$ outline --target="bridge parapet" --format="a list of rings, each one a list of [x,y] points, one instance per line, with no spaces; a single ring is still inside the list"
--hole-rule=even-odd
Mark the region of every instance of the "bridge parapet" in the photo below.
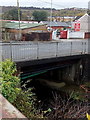
[[[16,62],[21,61],[35,60],[39,59],[43,59],[59,57],[70,56],[76,55],[80,55],[88,54],[90,53],[88,45],[89,44],[88,41],[90,40],[61,40],[63,41],[59,41],[55,42],[57,41],[41,42],[16,42],[4,43],[0,43],[0,47],[2,48],[2,60],[8,59],[12,59],[11,60]]]

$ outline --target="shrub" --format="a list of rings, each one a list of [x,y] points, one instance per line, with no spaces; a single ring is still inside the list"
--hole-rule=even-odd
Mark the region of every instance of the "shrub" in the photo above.
[[[11,103],[27,117],[29,118],[34,117],[35,117],[36,113],[35,104],[36,99],[35,95],[32,91],[32,88],[27,89],[25,85],[27,84],[24,84],[25,88],[24,90],[21,89],[20,84],[20,80],[18,76],[16,75],[17,73],[17,71],[15,63],[10,60],[6,60],[6,61],[0,63],[0,90],[3,96]]]
[[[13,103],[17,96],[17,95],[20,91],[19,85],[20,81],[20,79],[14,74],[17,72],[16,68],[15,63],[10,60],[6,60],[6,61],[0,63],[0,79],[1,83],[0,81],[1,85],[0,83],[0,89],[3,95],[9,102]]]
[[[35,116],[36,111],[35,104],[36,98],[35,97],[31,90],[33,89],[31,88],[27,89],[29,90],[23,91],[24,90],[20,91],[20,92],[16,99],[17,100],[15,100],[13,105],[19,109],[17,110],[19,110],[28,118],[36,117]]]

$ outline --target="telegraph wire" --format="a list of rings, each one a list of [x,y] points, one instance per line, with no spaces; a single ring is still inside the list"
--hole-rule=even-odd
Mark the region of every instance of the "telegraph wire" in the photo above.
[[[66,8],[65,6],[56,4],[54,3],[52,3],[52,5],[59,7]],[[48,2],[44,0],[38,0],[36,1],[41,1],[47,4],[50,4],[51,5],[51,2]]]

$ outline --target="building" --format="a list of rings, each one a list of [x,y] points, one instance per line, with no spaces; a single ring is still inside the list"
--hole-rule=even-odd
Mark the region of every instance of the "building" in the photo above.
[[[75,23],[80,23],[80,31],[83,32],[90,32],[90,17],[87,13],[81,17],[77,20],[76,19]]]
[[[48,21],[53,20],[51,21],[62,22],[72,22],[75,18],[76,17],[68,16],[53,16],[51,17],[52,16],[48,17]]]
[[[2,21],[3,25],[2,26],[2,39],[5,40],[9,40],[7,41],[14,40],[28,40],[30,39],[28,38],[32,38],[30,40],[33,40],[32,41],[37,39],[38,41],[39,39],[40,38],[41,41],[41,38],[43,38],[43,37],[37,37],[39,36],[43,36],[40,34],[44,33],[42,34],[46,33],[44,34],[50,34],[47,30],[47,28],[46,24],[45,24],[34,22],[30,23],[32,22],[24,22],[26,21],[23,22],[19,21],[21,22],[17,21]],[[50,35],[49,36],[48,40],[50,37]]]
[[[60,22],[50,21],[52,22],[48,21],[44,21],[41,23],[46,24],[47,24],[48,29],[51,28],[55,30],[57,29],[62,30],[66,29],[70,29],[71,27],[68,23],[64,22]]]
[[[77,31],[77,35],[84,34],[85,35],[81,35],[85,37],[83,38],[90,38],[90,17],[86,12],[86,14],[79,18],[74,21],[72,25],[72,29],[74,29],[75,35]],[[81,34],[79,34],[79,33],[80,33]],[[78,37],[79,37],[79,36],[78,35]]]
[[[70,23],[62,22],[48,21],[43,21],[44,24],[47,24],[47,27],[48,31],[52,31],[52,38],[53,40],[66,39],[67,38],[67,34],[66,36],[67,33],[67,30],[70,29],[71,29],[71,24]]]

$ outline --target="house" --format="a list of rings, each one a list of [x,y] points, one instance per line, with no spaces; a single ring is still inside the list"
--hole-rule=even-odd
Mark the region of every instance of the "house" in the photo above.
[[[30,37],[31,39],[30,40],[40,39],[39,38],[38,36],[43,36],[39,33],[51,34],[47,31],[47,29],[46,24],[39,23],[33,22],[35,23],[31,22],[33,23],[27,22],[23,22],[19,21],[21,22],[17,21],[2,21],[6,24],[3,24],[2,29],[2,34],[3,32],[2,39],[6,40],[10,40],[8,41],[13,40],[29,40]],[[50,38],[50,34],[49,37],[48,40]],[[33,36],[32,34],[33,32]],[[36,39],[35,37],[36,35]]]
[[[85,14],[81,17],[80,17],[73,22],[72,27],[74,29],[75,35],[76,33],[76,31],[78,35],[82,34],[85,34],[81,36],[83,36],[83,38],[90,38],[90,17],[87,13]],[[81,34],[79,34],[79,33],[80,33]],[[80,36],[78,36],[78,37],[79,37]]]
[[[80,23],[80,31],[83,32],[90,32],[90,26],[89,28],[90,24],[90,17],[87,13],[81,17],[74,22],[75,23]]]

